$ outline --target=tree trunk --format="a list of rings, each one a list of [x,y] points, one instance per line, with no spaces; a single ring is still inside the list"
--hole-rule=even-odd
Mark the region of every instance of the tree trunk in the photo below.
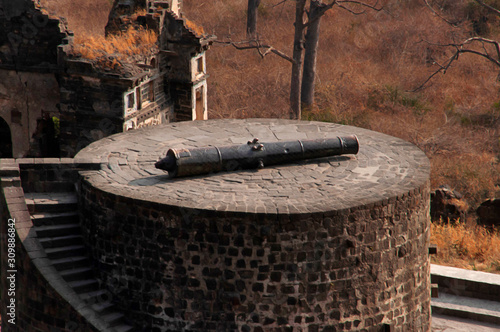
[[[257,29],[257,11],[261,0],[248,0],[247,22],[247,39],[251,39],[255,38]]]
[[[316,62],[320,28],[320,20],[323,13],[321,9],[326,6],[321,0],[311,0],[309,15],[309,24],[305,38],[305,50],[303,70],[301,93],[301,105],[308,107],[313,105],[314,101],[315,76],[316,74]]]
[[[290,91],[290,105],[291,109],[290,118],[295,119],[300,119],[301,117],[300,93],[301,85],[301,73],[304,37],[304,24],[303,20],[305,4],[307,0],[296,0],[295,31],[294,37],[293,58],[294,62],[292,65],[291,84]]]

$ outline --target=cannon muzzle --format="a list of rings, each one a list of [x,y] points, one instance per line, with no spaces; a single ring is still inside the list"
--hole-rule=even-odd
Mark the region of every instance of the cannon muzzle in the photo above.
[[[264,166],[288,163],[302,160],[348,154],[357,154],[359,150],[359,142],[355,135],[350,136],[310,140],[300,140],[280,142],[262,143],[256,138],[246,144],[221,147],[212,146],[200,148],[186,149],[172,149],[168,150],[166,157],[155,163],[156,168],[167,171],[170,177],[179,177],[213,173],[224,171],[234,171],[240,169],[248,169],[263,168]]]

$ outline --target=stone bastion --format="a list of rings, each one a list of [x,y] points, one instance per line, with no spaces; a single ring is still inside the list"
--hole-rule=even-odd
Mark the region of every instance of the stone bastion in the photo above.
[[[329,123],[258,119],[242,120],[216,120],[178,123],[119,134],[95,142],[80,152],[77,157],[98,159],[102,164],[101,170],[81,171],[79,206],[85,241],[90,249],[102,282],[133,323],[152,331],[430,331],[430,266],[428,255],[430,222],[429,213],[429,162],[423,152],[408,142],[369,130]],[[356,134],[361,146],[358,154],[323,158],[253,170],[245,170],[185,178],[169,178],[167,173],[155,168],[154,163],[170,149],[244,144],[256,136],[263,142],[325,138]]]

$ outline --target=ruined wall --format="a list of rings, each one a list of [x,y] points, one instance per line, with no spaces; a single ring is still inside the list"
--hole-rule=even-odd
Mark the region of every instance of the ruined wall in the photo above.
[[[13,157],[18,158],[29,156],[40,156],[40,151],[38,148],[40,144],[39,137],[34,137],[37,130],[37,125],[42,117],[42,113],[48,113],[52,116],[59,117],[59,110],[57,106],[60,101],[59,86],[55,75],[51,73],[17,72],[13,70],[0,70],[0,116],[9,124],[11,131],[13,146]]]
[[[60,50],[58,45],[64,45],[69,43],[72,35],[67,29],[66,24],[59,18],[51,17],[31,0],[20,0],[16,1],[4,0],[0,4],[0,67],[3,69],[14,69],[18,71],[40,71],[44,72],[58,70],[60,63],[58,60]]]
[[[206,82],[207,78],[205,52],[216,37],[207,35],[200,34],[201,30],[197,31],[186,25],[185,19],[181,18],[174,13],[169,12],[165,12],[165,17],[164,24],[160,38],[160,43],[164,52],[161,55],[164,68],[174,102],[175,121],[201,120],[207,119],[206,98]],[[203,86],[200,91],[199,86]]]
[[[200,105],[206,105],[206,87],[200,95],[204,98],[201,102],[194,98],[194,85],[205,79],[205,75],[193,78],[192,58],[209,47],[203,36],[198,36],[185,26],[185,21],[180,18],[181,1],[148,1],[116,0],[110,16],[110,24],[107,29],[123,30],[133,25],[141,25],[156,30],[159,36],[162,55],[153,54],[136,55],[127,63],[121,63],[119,72],[107,68],[97,68],[96,64],[75,58],[69,52],[74,35],[67,29],[64,19],[52,17],[35,1],[25,0],[15,1],[1,0],[0,8],[0,115],[8,124],[12,135],[13,157],[54,157],[45,147],[59,144],[47,144],[46,135],[40,135],[41,118],[60,118],[60,154],[57,148],[57,156],[70,157],[93,141],[117,132],[174,121],[194,119],[193,108]],[[126,95],[131,95],[134,89],[138,89],[134,97],[136,105],[133,109],[127,106]],[[146,15],[135,15],[136,22],[125,17],[138,9],[149,11]],[[206,107],[198,118],[206,118]],[[151,57],[155,58],[155,64],[148,63]],[[148,91],[154,91],[154,97],[149,96]],[[152,86],[146,85],[149,81],[154,81]],[[177,13],[170,12],[168,8],[173,8]]]
[[[156,67],[153,75],[148,77],[143,78],[142,82],[138,84],[134,91],[125,95],[125,104],[126,102],[123,131],[162,124],[168,123],[174,120],[173,108],[170,93],[164,85],[164,78],[158,75]],[[128,105],[128,94],[134,93],[134,105]]]
[[[71,33],[67,31],[65,23],[58,19],[51,17],[30,1],[13,1],[5,0],[0,3],[0,116],[9,124],[12,135],[13,157],[37,156],[41,154],[39,137],[33,137],[37,130],[37,124],[45,112],[52,116],[58,116],[59,90],[57,75],[61,68],[60,56],[63,45],[68,44],[71,38]]]
[[[377,203],[350,209],[313,214],[263,214],[205,211],[171,206],[118,196],[95,188],[84,180],[81,191],[81,218],[86,240],[97,263],[103,281],[138,325],[165,331],[286,331],[303,329],[309,331],[331,331],[348,330],[387,331],[392,326],[392,331],[430,331],[430,308],[428,244],[429,232],[429,189],[428,184],[402,195]]]
[[[81,149],[91,143],[114,133],[121,132],[123,127],[124,99],[123,95],[125,91],[132,89],[133,81],[110,77],[100,77],[96,75],[90,65],[83,62],[67,63],[70,68],[67,74],[63,75],[60,80],[61,88],[61,122],[60,126],[61,156],[66,157],[73,156]],[[87,72],[80,67],[88,65]]]

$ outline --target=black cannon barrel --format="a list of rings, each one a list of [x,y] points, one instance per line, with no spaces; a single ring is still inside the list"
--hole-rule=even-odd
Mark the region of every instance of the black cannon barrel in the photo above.
[[[189,149],[170,149],[167,153],[166,157],[156,162],[155,167],[167,171],[170,177],[181,177],[242,169],[263,168],[264,166],[288,163],[301,160],[347,154],[357,154],[359,150],[359,142],[355,135],[350,136],[309,140],[301,140],[277,142],[262,143],[256,138],[243,145],[217,147],[213,146]]]

